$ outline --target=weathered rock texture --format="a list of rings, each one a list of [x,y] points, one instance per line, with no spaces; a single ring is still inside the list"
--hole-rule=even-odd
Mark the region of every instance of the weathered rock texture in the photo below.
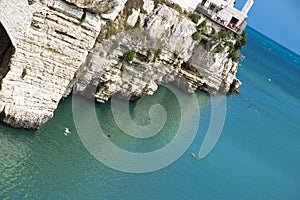
[[[52,117],[53,113],[62,97],[67,96],[74,84],[74,92],[95,97],[100,102],[105,102],[113,95],[128,99],[133,99],[153,93],[161,83],[173,82],[186,91],[191,93],[198,88],[214,93],[219,91],[225,93],[238,87],[240,83],[235,77],[237,69],[237,64],[229,55],[233,55],[236,38],[227,38],[214,36],[221,28],[202,17],[198,24],[193,23],[180,9],[174,10],[172,4],[168,2],[168,6],[158,4],[162,1],[140,0],[135,1],[119,0],[37,0],[25,1],[1,0],[0,5],[0,37],[0,82],[1,86],[0,95],[0,103],[1,121],[14,127],[35,129],[39,127]],[[19,13],[25,13],[24,24],[18,27],[13,20],[1,14],[4,7],[6,13]],[[201,24],[204,20],[209,23]],[[199,41],[202,33],[202,42]],[[20,17],[14,18],[20,21]],[[15,6],[10,7],[13,2]]]
[[[117,16],[122,9],[123,11],[124,6],[127,1],[128,0],[66,0],[67,2],[72,3],[79,7],[79,8],[83,8],[88,10],[94,13],[99,13],[102,18],[107,19],[114,20]]]
[[[10,59],[9,64],[9,71],[2,80],[0,95],[1,100],[0,107],[2,121],[15,127],[30,128],[37,128],[51,117],[59,102],[65,93],[68,85],[73,78],[75,73],[84,60],[88,52],[93,46],[100,29],[101,20],[99,16],[86,12],[84,22],[80,24],[80,20],[84,14],[83,10],[70,4],[60,1],[48,1],[35,4],[37,10],[33,15],[30,26],[25,34],[13,38],[19,42],[15,48],[15,52]]]
[[[159,84],[172,82],[178,74],[178,70],[183,62],[187,61],[192,54],[195,43],[192,36],[196,29],[194,24],[189,20],[183,17],[176,11],[166,6],[159,6],[142,22],[143,26],[140,28],[126,31],[116,35],[112,38],[101,42],[90,53],[87,60],[78,73],[78,81],[75,88],[75,92],[84,92],[87,94],[85,90],[89,88],[88,94],[94,93],[98,101],[102,102],[106,101],[114,94],[118,94],[127,99],[139,97],[152,93],[157,90]],[[123,59],[127,52],[134,52],[135,58],[129,62]],[[182,52],[177,58],[173,58],[176,52]]]
[[[165,5],[158,5],[154,10],[154,5],[148,10],[147,14],[136,12],[145,9],[145,4],[138,7],[133,7],[131,12],[125,9],[116,20],[113,29],[119,29],[124,28],[124,24],[135,29],[126,29],[104,41],[98,41],[95,48],[90,52],[86,61],[81,67],[77,74],[77,81],[75,85],[74,92],[86,95],[92,98],[96,97],[99,102],[105,102],[113,95],[127,99],[135,99],[147,95],[151,95],[157,89],[160,84],[172,82],[184,90],[191,93],[198,88],[209,92],[213,94],[220,92],[225,93],[229,91],[233,82],[240,83],[236,79],[235,74],[237,70],[237,63],[228,57],[227,51],[217,53],[217,48],[221,48],[222,40],[213,39],[204,35],[212,35],[212,30],[220,31],[221,27],[212,23],[208,23],[203,28],[203,37],[202,42],[197,41],[193,38],[197,30],[196,24],[180,13]],[[123,59],[128,52],[134,53],[134,59],[129,62]]]

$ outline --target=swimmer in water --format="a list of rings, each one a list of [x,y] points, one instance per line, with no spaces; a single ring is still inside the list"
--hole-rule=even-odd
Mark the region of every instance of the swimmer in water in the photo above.
[[[104,138],[105,136],[105,139],[108,139],[112,136],[109,134],[107,135],[103,133],[101,134]]]
[[[67,128],[65,128],[64,135],[67,136],[70,134],[70,130]]]
[[[197,158],[196,157],[195,153],[191,153],[191,155],[193,158]]]

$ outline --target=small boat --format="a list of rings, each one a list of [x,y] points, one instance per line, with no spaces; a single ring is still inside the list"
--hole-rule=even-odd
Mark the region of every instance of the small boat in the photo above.
[[[108,140],[111,136],[112,135],[107,135],[103,133],[100,134],[104,137],[104,138]]]

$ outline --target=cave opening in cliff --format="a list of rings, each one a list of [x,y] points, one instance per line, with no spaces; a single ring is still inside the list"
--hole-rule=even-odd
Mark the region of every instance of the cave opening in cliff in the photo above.
[[[10,60],[15,51],[15,49],[8,34],[2,24],[0,22],[0,88],[1,90],[2,81],[4,77],[5,77],[9,70]]]

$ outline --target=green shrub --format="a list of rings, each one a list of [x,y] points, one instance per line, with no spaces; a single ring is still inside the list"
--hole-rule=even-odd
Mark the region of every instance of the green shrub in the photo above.
[[[216,34],[216,38],[219,39],[223,39],[221,40],[226,39],[234,39],[234,37],[231,31],[226,30],[222,30],[220,31]]]
[[[193,22],[197,24],[200,19],[201,19],[201,15],[197,13],[192,13],[194,14],[189,15],[189,17]]]
[[[80,25],[85,21],[86,17],[86,9],[83,9],[83,14],[80,19]]]
[[[133,28],[140,28],[140,24],[141,20],[139,15],[137,19],[137,20]]]
[[[217,34],[216,32],[216,37],[219,39],[224,39],[228,37],[228,35],[226,31],[224,30],[219,31]]]
[[[206,21],[205,19],[203,22],[202,22],[197,26],[198,30],[203,30],[201,29],[205,27],[207,22]]]
[[[157,58],[160,54],[162,51],[160,48],[158,48],[154,51],[154,55],[152,61],[153,62],[155,62]]]
[[[125,53],[124,54],[122,57],[122,61],[125,62],[129,63],[133,61],[135,56],[135,52],[134,51],[130,51]]]
[[[21,76],[22,80],[27,74],[27,72],[26,68],[24,68],[22,73]]]
[[[246,32],[244,31],[241,36],[238,37],[236,42],[235,45],[235,49],[238,49],[239,50],[243,48],[246,44]]]
[[[216,53],[224,53],[225,49],[225,47],[219,46],[216,51]]]
[[[232,46],[232,42],[226,41],[225,44],[225,46]]]
[[[229,53],[229,59],[230,57],[233,61],[237,62],[235,61],[238,61],[239,56],[238,55],[238,51],[233,51]]]
[[[140,12],[145,15],[147,15],[148,14],[146,10],[142,8]]]
[[[175,3],[173,4],[173,8],[181,14],[183,13],[183,10],[179,4]]]
[[[174,59],[177,59],[179,57],[179,53],[176,51],[174,51],[173,54]]]

